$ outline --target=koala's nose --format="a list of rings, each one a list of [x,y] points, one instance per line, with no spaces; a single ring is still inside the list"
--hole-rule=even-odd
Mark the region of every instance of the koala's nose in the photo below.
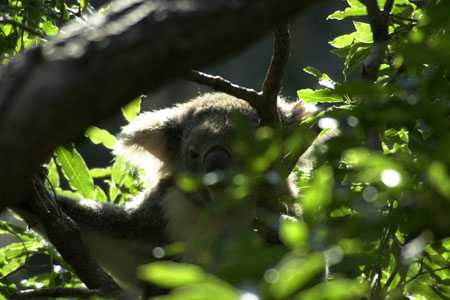
[[[219,146],[213,146],[205,155],[203,161],[205,170],[207,173],[217,171],[224,171],[231,166],[232,160],[230,153],[223,147]]]

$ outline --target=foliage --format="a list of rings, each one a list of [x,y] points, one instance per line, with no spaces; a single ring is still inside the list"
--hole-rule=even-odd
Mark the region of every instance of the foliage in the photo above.
[[[327,17],[337,23],[349,19],[353,20],[354,30],[330,40],[334,53],[343,59],[342,81],[336,80],[312,67],[305,68],[305,72],[317,78],[319,89],[300,90],[297,94],[307,102],[336,102],[340,105],[321,114],[319,123],[323,128],[336,127],[339,133],[316,152],[317,167],[310,172],[298,170],[298,185],[302,191],[298,201],[303,207],[304,219],[281,218],[279,234],[282,245],[269,244],[255,232],[244,232],[230,238],[224,235],[215,252],[203,257],[197,265],[179,264],[162,260],[144,267],[140,271],[142,278],[155,284],[173,289],[171,293],[157,299],[373,299],[448,299],[450,295],[450,241],[448,237],[450,226],[450,101],[450,36],[449,1],[427,1],[395,0],[390,24],[388,48],[375,83],[359,80],[359,69],[371,51],[373,40],[365,6],[359,0],[347,0],[348,7]],[[89,197],[121,204],[142,189],[139,173],[118,157],[110,167],[101,169],[89,168],[74,147],[59,148],[48,165],[49,186],[57,192],[75,197]],[[243,133],[235,148],[245,159],[244,172],[236,175],[228,195],[231,204],[220,208],[232,218],[233,210],[245,208],[245,199],[263,184],[277,184],[273,163],[281,157],[284,148],[298,147],[299,134],[285,138],[267,128],[262,128],[250,144]],[[0,223],[1,233],[14,235],[22,241],[0,249],[0,292],[6,298],[16,287],[6,276],[22,266],[29,252],[45,251],[67,270],[52,248],[29,233],[6,223]],[[58,27],[56,15],[70,10],[60,1],[38,3],[52,9],[33,14],[27,9],[28,1],[8,1],[9,15],[19,22],[45,31],[45,22]],[[7,41],[0,51],[6,59],[30,43],[23,42],[30,36],[22,27],[0,22],[0,42]],[[55,271],[26,280],[29,287],[37,282],[46,287],[74,285],[73,280],[55,280]],[[107,131],[92,127],[85,134],[94,143],[111,149],[116,141]],[[179,177],[179,186],[186,190],[195,190],[198,183],[195,178]],[[130,121],[139,110],[139,99],[124,109],[124,116]],[[268,228],[278,219],[270,211],[260,217]],[[177,245],[169,245],[162,253],[170,254]],[[107,190],[98,186],[99,179],[107,183]]]

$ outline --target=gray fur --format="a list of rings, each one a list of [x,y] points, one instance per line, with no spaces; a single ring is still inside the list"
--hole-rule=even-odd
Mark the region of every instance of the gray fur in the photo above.
[[[149,188],[131,202],[121,207],[95,202],[91,200],[75,201],[64,198],[59,199],[63,210],[79,224],[85,242],[103,267],[125,287],[137,287],[135,271],[138,266],[154,259],[152,251],[156,247],[163,246],[174,241],[186,242],[187,252],[181,259],[195,261],[197,252],[208,250],[228,220],[210,218],[202,205],[214,200],[218,193],[207,189],[191,194],[184,193],[174,183],[173,177],[182,172],[188,172],[195,175],[204,175],[203,157],[214,147],[220,147],[231,152],[231,138],[235,127],[232,121],[234,114],[239,114],[249,121],[252,128],[256,129],[259,123],[259,119],[254,109],[246,102],[225,94],[213,93],[204,95],[187,102],[163,110],[143,113],[127,126],[123,128],[116,154],[124,157],[147,170]],[[292,105],[280,100],[279,111],[287,125],[302,117],[304,110],[298,105]],[[255,207],[248,207],[239,218],[244,226],[249,226],[255,215]]]

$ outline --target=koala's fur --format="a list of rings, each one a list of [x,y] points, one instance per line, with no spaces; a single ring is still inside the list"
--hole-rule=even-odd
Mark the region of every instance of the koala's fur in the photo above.
[[[115,154],[125,157],[146,170],[149,182],[149,188],[129,203],[120,207],[88,200],[75,201],[70,199],[60,198],[63,210],[79,224],[83,240],[103,267],[121,284],[126,287],[137,287],[136,267],[152,260],[155,247],[164,246],[175,241],[185,242],[187,251],[182,260],[195,260],[195,255],[200,251],[207,251],[217,237],[219,230],[230,218],[212,219],[205,214],[205,206],[220,195],[220,189],[209,188],[193,193],[185,193],[178,188],[174,181],[174,175],[183,172],[201,176],[206,173],[205,161],[209,160],[212,167],[221,167],[221,164],[236,164],[235,158],[228,151],[232,152],[231,141],[235,127],[232,121],[234,114],[239,114],[250,122],[252,128],[256,129],[260,121],[255,111],[247,102],[222,93],[210,93],[167,109],[143,113],[123,129],[119,137],[119,145]],[[286,124],[294,122],[303,116],[304,111],[298,106],[279,100],[279,113]],[[254,217],[254,206],[242,211],[238,217],[243,226],[249,226]]]

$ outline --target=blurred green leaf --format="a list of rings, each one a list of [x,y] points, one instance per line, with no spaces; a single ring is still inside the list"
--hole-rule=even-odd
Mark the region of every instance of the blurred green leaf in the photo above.
[[[331,300],[337,300],[360,299],[366,296],[367,290],[368,290],[367,285],[361,283],[355,280],[337,279],[326,282],[317,285],[312,288],[298,294],[294,299],[303,300],[318,300],[322,299]]]
[[[276,299],[282,299],[288,297],[308,283],[312,279],[324,269],[324,258],[322,254],[312,254],[304,257],[293,255],[287,257],[275,268],[279,275],[279,278],[269,285],[270,294]]]
[[[280,231],[280,237],[283,243],[291,247],[292,248],[296,248],[301,247],[307,245],[308,233],[308,229],[306,224],[301,220],[297,220],[293,218],[284,218],[281,224]]]
[[[209,282],[193,284],[177,289],[168,296],[159,296],[152,299],[159,300],[209,300],[213,298],[215,300],[234,300],[245,299],[244,297],[249,295],[245,294],[246,293],[240,294],[231,287],[227,285],[222,282],[214,282]]]
[[[445,165],[437,161],[434,161],[430,166],[428,170],[428,176],[433,186],[444,196],[450,199],[450,177],[445,167]]]
[[[194,265],[177,263],[169,261],[164,261],[162,262],[157,262],[141,267],[138,272],[141,279],[158,285],[164,287],[170,287],[172,288],[195,283],[199,283],[207,280],[207,276],[200,267]]]
[[[316,171],[315,171],[311,182],[309,187],[303,192],[303,196],[301,198],[301,203],[304,210],[305,218],[310,221],[319,221],[319,217],[327,207],[332,199],[332,193],[334,182],[332,169],[328,166],[323,166]]]

